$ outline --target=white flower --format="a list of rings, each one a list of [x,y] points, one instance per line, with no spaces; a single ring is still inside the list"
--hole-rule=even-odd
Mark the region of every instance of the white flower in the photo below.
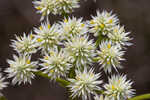
[[[66,49],[69,54],[71,58],[71,60],[75,65],[77,67],[80,69],[79,67],[86,66],[84,65],[91,64],[93,62],[93,58],[95,55],[95,43],[94,45],[93,40],[88,40],[88,37],[86,36],[81,37],[77,36],[76,37],[72,37],[71,40],[67,40],[69,41],[65,43]]]
[[[132,89],[132,86],[130,86],[134,83],[130,81],[132,80],[127,80],[127,79],[126,75],[120,75],[122,76],[118,75],[114,75],[110,78],[109,79],[109,83],[104,85],[104,87],[106,90],[104,93],[112,100],[126,100],[130,98],[135,94],[134,91],[136,90]]]
[[[132,40],[128,35],[131,33],[129,32],[125,32],[125,31],[124,27],[120,27],[120,25],[116,25],[118,26],[113,27],[112,32],[111,31],[108,35],[108,37],[112,42],[117,43],[121,45],[126,46],[126,45],[129,46],[132,44],[128,42],[131,40]]]
[[[63,34],[64,38],[71,38],[73,36],[80,36],[86,34],[88,31],[87,24],[86,26],[85,22],[82,21],[82,18],[78,19],[77,19],[74,17],[71,19],[72,18],[66,19],[65,18],[63,22],[60,22],[62,28],[60,29],[62,29],[61,32]]]
[[[96,58],[98,61],[102,66],[101,68],[103,68],[105,72],[109,72],[109,74],[112,70],[112,66],[114,67],[117,72],[117,68],[122,68],[121,64],[120,66],[120,61],[125,60],[121,57],[124,55],[124,51],[121,51],[121,50],[120,46],[116,45],[113,45],[111,41],[105,41],[105,42],[103,41],[100,45],[100,50],[101,51],[97,50],[98,57]]]
[[[100,95],[96,95],[94,98],[94,100],[112,100],[110,99],[106,96]]]
[[[52,24],[54,25],[50,26],[48,19],[44,24],[43,22],[39,28],[34,28],[34,32],[36,33],[35,37],[37,42],[37,44],[40,50],[41,48],[43,52],[47,52],[51,49],[59,45],[60,41],[60,37],[59,26],[58,24]]]
[[[62,15],[64,14],[73,12],[74,7],[75,8],[79,8],[79,1],[81,0],[43,0],[37,1],[37,0],[33,2],[33,3],[35,7],[38,11],[36,12],[41,13],[42,13],[42,17],[41,20],[45,18],[43,17],[46,16],[50,14],[51,13],[55,15],[57,14]]]
[[[111,31],[112,27],[116,25],[117,23],[118,25],[118,21],[119,21],[115,14],[111,14],[113,13],[111,12],[104,11],[101,13],[97,11],[97,16],[93,17],[95,16],[92,16],[92,20],[90,22],[89,20],[89,25],[91,28],[89,31],[92,33],[94,33],[94,36],[99,36],[100,34],[105,35],[106,35]]]
[[[24,84],[28,82],[31,84],[31,79],[33,79],[35,75],[34,76],[34,72],[38,71],[37,70],[36,67],[37,69],[37,62],[31,62],[31,57],[29,56],[24,56],[26,55],[20,56],[19,57],[15,55],[13,56],[14,60],[7,60],[7,62],[11,66],[4,71],[8,73],[8,78],[13,78],[12,83],[15,84],[17,83],[20,84],[23,82]]]
[[[64,77],[65,77],[69,70],[72,66],[73,65],[69,63],[70,59],[69,58],[65,52],[64,49],[61,49],[59,52],[58,49],[54,48],[56,49],[50,51],[50,54],[44,55],[46,56],[42,59],[40,60],[44,63],[41,64],[42,68],[43,71],[44,69],[44,73],[49,74],[47,75],[51,77],[51,79],[52,79],[56,80],[55,79],[63,76]]]
[[[0,72],[0,91],[4,90],[2,89],[5,88],[6,88],[8,84],[8,82],[4,82],[5,78],[6,77],[2,77],[2,74]],[[0,96],[0,97],[4,95],[0,92]]]
[[[12,40],[12,45],[11,45],[14,49],[15,50],[19,53],[23,54],[27,55],[25,54],[29,54],[36,53],[37,52],[36,47],[37,47],[35,43],[36,43],[36,39],[34,38],[32,33],[27,36],[25,32],[23,35],[23,37],[19,36],[16,36],[16,40]]]
[[[73,98],[82,96],[82,100],[87,100],[88,96],[90,96],[92,94],[96,94],[95,90],[96,91],[97,90],[101,90],[101,89],[98,85],[102,84],[102,81],[97,79],[101,78],[99,77],[101,76],[100,73],[96,74],[93,72],[93,69],[90,69],[88,72],[85,68],[83,72],[81,72],[76,70],[76,75],[75,79],[67,79],[70,81],[70,85],[67,87],[69,87],[72,94],[71,97]]]

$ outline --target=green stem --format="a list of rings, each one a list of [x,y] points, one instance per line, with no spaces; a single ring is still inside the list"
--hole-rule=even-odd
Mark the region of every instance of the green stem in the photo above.
[[[0,100],[7,100],[3,95],[1,98],[0,96]]]
[[[149,99],[150,100],[150,94],[142,94],[144,95],[137,96],[130,99],[128,100],[148,100]]]
[[[70,84],[69,81],[65,80],[61,78],[56,78],[56,82],[57,82],[63,87],[65,87],[69,85]],[[46,74],[45,74],[40,71],[34,73],[36,74],[36,75],[50,79],[52,78]]]

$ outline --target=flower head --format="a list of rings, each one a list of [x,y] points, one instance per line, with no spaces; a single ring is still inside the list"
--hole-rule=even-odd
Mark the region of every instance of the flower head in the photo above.
[[[69,58],[65,52],[64,49],[61,49],[59,52],[57,48],[53,49],[55,50],[51,50],[49,54],[45,55],[46,56],[42,59],[40,60],[44,63],[41,64],[42,68],[43,71],[44,69],[44,73],[49,74],[47,75],[51,77],[51,79],[52,79],[56,80],[55,79],[63,76],[64,77],[65,77],[69,70],[72,66],[69,62],[70,59]]]
[[[0,75],[0,91],[2,91],[3,89],[3,88],[7,87],[8,83],[9,82],[4,82],[5,78],[4,76],[3,78],[1,72]],[[4,95],[0,92],[0,96],[0,97]]]
[[[55,15],[58,14],[60,15],[65,13],[69,13],[73,12],[73,8],[78,8],[79,6],[79,1],[81,0],[41,0],[39,1],[34,1],[33,3],[35,7],[38,11],[36,12],[41,13],[42,13],[42,15],[41,20],[45,18],[44,17],[50,14],[51,13]]]
[[[114,75],[110,78],[109,79],[109,83],[104,85],[105,90],[106,88],[105,94],[112,100],[126,100],[130,98],[135,94],[134,91],[136,90],[132,89],[132,86],[130,86],[134,83],[130,81],[132,80],[127,80],[127,79],[126,75],[120,75],[122,76],[118,75]]]
[[[8,78],[13,78],[12,83],[15,84],[17,83],[20,84],[23,82],[24,84],[28,82],[31,84],[31,79],[33,79],[35,75],[34,76],[34,72],[38,71],[37,70],[36,67],[37,69],[37,62],[31,62],[31,57],[29,56],[24,56],[26,55],[20,56],[19,57],[15,55],[13,56],[14,60],[7,60],[7,62],[11,66],[4,71],[8,73]]]
[[[78,67],[84,66],[88,64],[91,64],[93,60],[93,58],[95,55],[95,46],[92,40],[88,40],[88,37],[86,36],[81,36],[83,37],[75,36],[77,37],[72,37],[71,40],[67,40],[69,41],[65,43],[66,49],[69,54],[71,58],[71,61]]]
[[[113,45],[111,41],[104,41],[106,42],[102,42],[100,46],[100,51],[98,50],[97,52],[98,56],[97,58],[98,62],[102,65],[102,69],[103,67],[105,72],[107,72],[108,70],[109,74],[112,70],[112,65],[115,69],[116,70],[118,69],[116,68],[121,68],[122,66],[120,65],[120,61],[125,60],[121,57],[124,55],[124,51],[121,51],[121,50],[120,46],[116,45]]]
[[[41,25],[39,28],[35,28],[34,30],[36,34],[35,36],[37,43],[37,44],[40,50],[41,48],[43,52],[46,52],[55,47],[59,45],[60,41],[59,26],[58,24],[53,24],[51,27],[48,20],[47,22],[41,24]]]
[[[36,47],[37,47],[35,43],[36,43],[36,39],[34,38],[32,33],[27,36],[26,35],[24,32],[23,37],[17,36],[16,35],[16,40],[13,40],[12,45],[11,45],[14,49],[15,50],[19,53],[27,55],[25,54],[28,54],[36,53],[36,50],[37,52]]]
[[[94,100],[110,100],[107,96],[99,95],[101,96],[97,95],[94,97]]]
[[[127,45],[128,46],[132,44],[128,42],[132,39],[128,36],[130,33],[131,32],[125,32],[125,31],[124,27],[120,27],[120,25],[115,26],[112,30],[113,31],[108,34],[108,37],[112,42],[125,46]]]
[[[88,32],[87,25],[86,26],[85,22],[82,22],[82,18],[78,19],[77,19],[74,17],[71,19],[72,18],[66,19],[62,22],[60,22],[60,23],[62,27],[61,30],[62,28],[61,32],[65,37],[63,38],[71,38],[73,36],[80,36],[86,34]]]
[[[117,23],[118,25],[118,19],[115,14],[111,14],[113,13],[111,12],[104,11],[101,13],[97,11],[97,16],[93,17],[95,16],[92,16],[92,20],[90,21],[89,22],[89,26],[91,27],[90,32],[95,34],[93,35],[95,36],[99,36],[99,34],[105,35],[109,33],[111,31],[112,27],[116,25]]]
[[[68,86],[70,89],[70,90],[72,93],[71,97],[73,97],[73,98],[82,96],[83,100],[87,100],[87,96],[91,94],[96,94],[95,91],[97,90],[101,90],[101,88],[97,85],[99,85],[103,82],[101,80],[97,80],[100,78],[100,73],[96,74],[93,72],[93,69],[90,69],[88,72],[87,69],[83,69],[85,70],[82,72],[76,70],[76,75],[75,79],[67,79],[70,81],[70,85]]]

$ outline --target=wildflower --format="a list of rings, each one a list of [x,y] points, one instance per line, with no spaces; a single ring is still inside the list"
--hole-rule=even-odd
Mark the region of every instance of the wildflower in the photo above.
[[[36,42],[35,38],[34,38],[32,33],[27,36],[25,32],[23,35],[23,37],[17,36],[16,35],[16,40],[12,40],[12,45],[11,45],[14,49],[16,51],[21,54],[26,54],[24,55],[29,54],[36,53],[37,52],[36,47],[37,47],[35,43],[36,43]]]
[[[41,48],[43,52],[48,52],[50,49],[55,47],[59,45],[60,41],[59,26],[58,24],[53,24],[52,26],[50,25],[48,19],[44,24],[43,22],[39,28],[34,28],[35,33],[36,33],[35,37],[37,42],[37,44],[40,50]]]
[[[0,72],[0,91],[4,90],[2,89],[5,88],[6,88],[8,84],[8,82],[4,82],[5,78],[6,77],[2,77],[2,74]],[[0,92],[0,96],[0,97],[4,95]]]
[[[97,11],[97,16],[93,17],[95,16],[92,16],[92,20],[88,22],[90,27],[92,28],[89,30],[92,34],[93,32],[95,37],[96,35],[96,37],[100,35],[100,34],[105,35],[107,35],[115,25],[117,25],[119,20],[118,19],[115,14],[111,14],[113,13],[111,12],[104,11],[101,13]]]
[[[37,69],[37,62],[31,62],[31,56],[24,56],[26,55],[20,56],[19,57],[15,55],[13,56],[14,60],[7,60],[7,62],[11,66],[4,71],[8,73],[8,78],[13,78],[12,83],[15,84],[17,83],[20,84],[23,82],[24,84],[28,82],[31,84],[31,79],[33,79],[35,75],[34,76],[34,72],[38,71],[37,70],[36,67]]]
[[[72,37],[71,40],[67,40],[69,41],[65,43],[66,49],[69,54],[71,58],[71,60],[75,65],[75,66],[79,67],[87,65],[92,63],[93,59],[93,58],[95,55],[95,43],[94,45],[93,40],[88,40],[88,36],[84,36],[80,37],[78,36],[76,37]]]
[[[86,34],[88,32],[87,25],[86,26],[85,22],[82,22],[82,18],[78,19],[77,19],[74,17],[71,19],[72,18],[66,19],[62,22],[60,22],[62,28],[60,29],[62,29],[61,32],[65,37],[64,38],[65,38],[68,37],[66,38],[71,38],[73,36],[80,36]]]
[[[128,36],[130,33],[131,32],[125,32],[125,31],[124,27],[120,27],[120,25],[118,25],[116,26],[112,29],[112,32],[108,34],[108,38],[113,42],[119,44],[123,46],[127,46],[125,45],[129,46],[132,44],[128,42],[132,39]]]
[[[73,98],[82,96],[82,100],[87,100],[88,96],[90,96],[92,94],[96,94],[95,91],[97,90],[101,90],[101,89],[98,85],[102,84],[102,81],[97,79],[101,78],[100,77],[100,73],[96,74],[93,72],[93,69],[90,69],[88,72],[87,69],[83,69],[85,70],[82,72],[76,70],[76,75],[75,79],[67,79],[70,81],[70,85],[67,87],[69,87],[72,94],[71,97]]]
[[[53,49],[55,50],[51,50],[49,54],[46,54],[44,58],[40,60],[44,63],[41,64],[42,67],[43,65],[42,70],[44,70],[44,73],[49,74],[47,75],[51,77],[51,79],[52,79],[56,80],[55,79],[63,76],[64,77],[65,77],[69,70],[72,66],[69,62],[70,59],[69,58],[65,52],[64,49],[61,49],[59,52],[57,48]]]
[[[101,65],[105,72],[109,72],[109,74],[112,70],[112,67],[115,68],[116,72],[117,70],[117,68],[122,68],[121,64],[120,66],[120,61],[125,60],[121,57],[124,55],[124,51],[122,51],[120,47],[117,45],[113,45],[111,41],[105,41],[105,42],[103,41],[100,46],[100,52],[99,50],[97,51],[98,57],[96,58]]]
[[[81,0],[42,0],[38,1],[34,1],[33,3],[36,9],[38,10],[37,13],[41,13],[42,15],[41,20],[43,20],[45,16],[47,16],[51,13],[55,15],[57,14],[62,15],[66,13],[70,13],[73,12],[74,7],[75,8],[79,8],[79,1]]]
[[[122,76],[118,75],[114,75],[110,78],[109,79],[109,83],[104,85],[104,88],[107,90],[104,92],[110,99],[111,100],[126,100],[130,98],[135,94],[134,91],[136,90],[132,89],[132,86],[130,86],[134,83],[130,81],[132,80],[127,80],[127,79],[126,75],[120,75]]]
[[[97,95],[94,97],[94,100],[110,100],[107,96],[99,95],[101,96]]]

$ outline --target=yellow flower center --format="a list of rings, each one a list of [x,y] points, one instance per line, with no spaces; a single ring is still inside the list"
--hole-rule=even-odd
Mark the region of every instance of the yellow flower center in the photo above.
[[[49,25],[48,23],[48,29],[52,28],[51,27],[50,23]]]
[[[111,24],[113,21],[113,19],[110,19],[108,23]]]
[[[111,48],[111,44],[109,42],[107,45],[108,50],[109,49]]]
[[[41,30],[44,28],[41,26],[38,28]]]
[[[105,25],[104,24],[100,24],[100,27],[103,28],[104,28]]]
[[[40,10],[43,9],[39,6],[35,8],[38,10]]]
[[[27,64],[30,64],[31,63],[29,59],[27,60]]]
[[[85,25],[86,24],[81,24],[81,27],[84,27]]]
[[[43,40],[39,38],[38,37],[37,41],[40,42]]]
[[[91,19],[90,24],[95,24],[94,20],[92,20]]]
[[[66,23],[69,21],[66,19],[63,21]]]

